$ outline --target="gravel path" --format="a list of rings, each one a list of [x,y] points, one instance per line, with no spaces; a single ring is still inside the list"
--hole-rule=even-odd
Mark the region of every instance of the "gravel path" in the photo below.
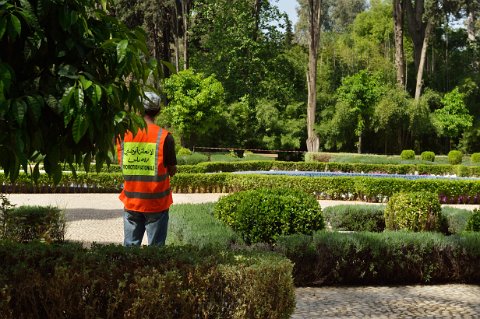
[[[292,319],[328,318],[480,318],[480,286],[472,285],[446,285],[420,286],[374,287],[341,287],[297,288],[296,293],[297,304]],[[122,207],[117,194],[12,194],[7,196],[13,205],[53,205],[66,210],[67,227],[66,238],[70,240],[104,243],[122,243],[123,237]],[[223,194],[174,194],[174,203],[199,203],[216,201]],[[322,207],[347,203],[350,204],[359,202],[319,201]],[[479,205],[448,205],[460,208],[470,209],[479,208]]]

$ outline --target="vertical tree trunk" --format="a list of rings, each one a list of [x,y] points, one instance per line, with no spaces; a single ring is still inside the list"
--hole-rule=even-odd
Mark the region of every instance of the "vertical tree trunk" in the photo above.
[[[262,3],[262,0],[255,0],[254,8],[253,15],[254,13],[255,22],[255,26],[253,32],[253,40],[256,41],[258,40],[259,27],[260,21],[260,11]]]
[[[409,34],[411,35],[414,48],[414,55],[415,69],[418,74],[420,64],[422,50],[425,36],[426,24],[423,20],[424,11],[424,0],[415,0],[415,8],[412,4],[412,0],[405,0],[405,10],[407,15],[408,21],[407,25],[409,30]]]
[[[467,37],[469,42],[471,43],[475,42],[476,39],[475,34],[475,28],[476,22],[475,15],[473,11],[469,11],[468,16],[466,21]]]
[[[415,95],[415,101],[418,103],[420,99],[423,82],[423,75],[426,58],[427,54],[428,44],[430,36],[433,26],[433,21],[429,20],[426,27],[425,35],[421,52],[421,56],[420,58],[419,65],[417,73],[417,77]]]
[[[397,78],[397,83],[400,87],[405,88],[405,60],[404,56],[403,35],[403,22],[404,12],[403,8],[404,4],[404,0],[394,0],[393,3],[394,32],[395,44],[395,62]]]
[[[182,1],[183,33],[183,48],[184,68],[185,70],[189,68],[189,64],[188,43],[188,19],[190,3],[190,0],[184,0]]]
[[[316,89],[317,67],[318,49],[320,37],[320,30],[321,4],[322,0],[308,0],[309,28],[309,58],[307,74],[308,99],[307,106],[307,150],[310,152],[317,152],[319,149],[319,138],[314,130],[316,107]]]
[[[177,5],[175,5],[175,11],[174,9],[175,14],[172,14],[172,17],[174,29],[174,44],[175,64],[176,72],[179,72],[180,66],[179,67],[180,59],[180,42],[179,38],[180,36],[179,17],[181,13],[179,10]]]

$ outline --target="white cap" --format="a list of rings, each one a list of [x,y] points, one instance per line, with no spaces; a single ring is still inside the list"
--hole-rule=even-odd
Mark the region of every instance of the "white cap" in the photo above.
[[[145,97],[143,100],[144,109],[146,110],[150,110],[154,111],[155,110],[159,110],[160,108],[161,97],[155,93],[153,92],[145,92]]]

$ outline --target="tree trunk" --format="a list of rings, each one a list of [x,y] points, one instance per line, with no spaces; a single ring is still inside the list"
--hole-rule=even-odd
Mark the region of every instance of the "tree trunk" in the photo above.
[[[468,13],[467,21],[466,22],[467,36],[468,40],[470,43],[474,43],[476,39],[475,35],[475,28],[476,22],[475,15],[473,11],[472,11]]]
[[[393,3],[394,30],[395,46],[395,62],[397,78],[397,83],[400,87],[405,88],[405,60],[404,56],[403,35],[403,21],[404,9],[403,11],[404,4],[404,0],[394,0]]]
[[[262,3],[262,0],[255,0],[254,8],[254,12],[253,12],[255,20],[255,26],[253,31],[253,35],[252,37],[254,41],[257,41],[258,39],[259,28],[260,20],[260,11]]]
[[[409,34],[411,35],[414,47],[414,55],[415,69],[417,74],[420,66],[421,54],[425,36],[426,24],[423,20],[424,11],[424,0],[415,0],[415,7],[413,7],[411,0],[405,0],[405,8],[407,13]]]
[[[172,14],[173,23],[174,27],[174,44],[175,64],[176,71],[178,74],[180,67],[179,65],[180,61],[180,47],[179,49],[180,44],[179,35],[180,37],[179,17],[180,13],[177,6],[175,6],[175,14]]]
[[[183,48],[184,68],[185,70],[189,68],[189,64],[188,45],[188,20],[190,0],[183,0],[182,3],[182,7],[183,27]]]
[[[360,134],[358,138],[357,153],[360,154],[362,153],[362,134]]]
[[[307,139],[306,143],[308,152],[317,152],[319,149],[319,138],[314,129],[316,109],[316,89],[317,67],[318,49],[320,37],[320,30],[321,4],[322,0],[308,0],[309,28],[309,58],[307,74],[308,99],[307,110]]]
[[[423,75],[429,40],[430,36],[433,26],[433,21],[429,20],[426,27],[425,35],[421,52],[421,55],[419,63],[419,67],[417,73],[416,87],[415,94],[415,101],[418,103],[420,99],[423,82]]]

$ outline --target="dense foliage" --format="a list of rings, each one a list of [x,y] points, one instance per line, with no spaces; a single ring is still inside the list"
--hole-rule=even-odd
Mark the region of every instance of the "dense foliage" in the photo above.
[[[475,209],[471,215],[469,217],[467,221],[466,230],[480,232],[480,211],[479,209]]]
[[[22,167],[27,172],[29,160],[37,164],[30,168],[35,178],[39,176],[39,163],[43,162],[44,169],[58,182],[62,173],[62,163],[83,163],[88,168],[93,158],[100,169],[105,162],[109,163],[114,144],[114,136],[145,124],[136,111],[144,111],[138,98],[142,95],[147,79],[155,69],[155,63],[147,61],[148,52],[145,42],[145,33],[140,29],[130,29],[111,16],[94,0],[16,0],[0,1],[0,94],[0,165],[13,181]]]
[[[313,236],[297,235],[282,237],[277,240],[275,250],[283,254],[295,264],[293,274],[296,286],[315,286],[340,284],[359,285],[413,284],[454,283],[467,283],[476,284],[480,283],[480,274],[477,267],[480,262],[480,233],[465,233],[461,235],[446,236],[436,233],[422,232],[418,233],[406,232],[389,232],[371,233],[367,232],[344,234],[333,232],[317,232]]]
[[[272,189],[261,189],[239,192],[222,197],[217,203],[215,207],[214,214],[217,218],[224,222],[241,235],[244,241],[248,244],[261,242],[270,243],[275,242],[276,238],[281,235],[298,234],[310,234],[314,231],[324,228],[324,224],[322,212],[314,196],[309,195],[301,191],[284,188],[274,188]]]
[[[392,230],[423,231],[431,231],[440,230],[441,226],[441,208],[438,196],[436,193],[424,192],[405,192],[403,193],[398,193],[391,196],[385,210],[385,220],[386,228]]]
[[[14,208],[0,211],[0,219],[2,222],[0,232],[0,239],[4,239],[19,242],[27,242],[37,240],[44,241],[49,243],[54,242],[60,242],[64,241],[66,224],[63,210],[56,207],[48,206],[21,206]]]
[[[229,318],[233,319],[248,318],[289,318],[295,307],[295,298],[291,272],[293,264],[287,259],[272,253],[232,252],[210,247],[201,249],[192,246],[157,248],[127,249],[121,246],[94,246],[88,250],[77,244],[48,245],[42,244],[17,244],[10,242],[0,242],[0,257],[3,266],[0,270],[0,312],[5,319],[22,318],[108,318]]]
[[[384,211],[385,207],[384,205],[337,205],[333,206],[330,206],[323,209],[325,220],[332,229],[338,231],[359,231],[380,232],[385,229]]]
[[[445,155],[451,148],[458,147],[468,154],[478,148],[480,137],[476,132],[479,124],[478,99],[480,95],[478,71],[479,37],[478,20],[480,9],[470,1],[449,1],[443,6],[437,1],[404,4],[404,52],[403,82],[397,86],[396,77],[393,7],[390,1],[332,1],[322,1],[322,30],[318,57],[316,133],[320,135],[320,148],[324,150],[398,154],[403,149],[414,149],[418,154],[427,149]],[[308,58],[308,2],[298,0],[299,19],[294,29],[290,19],[276,7],[276,1],[219,1],[207,0],[185,1],[188,6],[180,8],[178,1],[116,0],[112,12],[131,26],[142,26],[147,30],[149,47],[156,57],[172,63],[177,71],[187,67],[207,77],[214,76],[221,83],[225,93],[225,106],[216,132],[208,136],[200,134],[195,142],[196,146],[211,146],[305,150],[307,89],[305,76]],[[428,45],[420,92],[416,87],[421,48],[425,37]],[[178,124],[168,121],[173,130],[181,130]],[[463,21],[469,22],[464,29],[456,27]],[[421,93],[420,99],[412,99],[417,90]],[[428,23],[430,33],[425,32]]]

